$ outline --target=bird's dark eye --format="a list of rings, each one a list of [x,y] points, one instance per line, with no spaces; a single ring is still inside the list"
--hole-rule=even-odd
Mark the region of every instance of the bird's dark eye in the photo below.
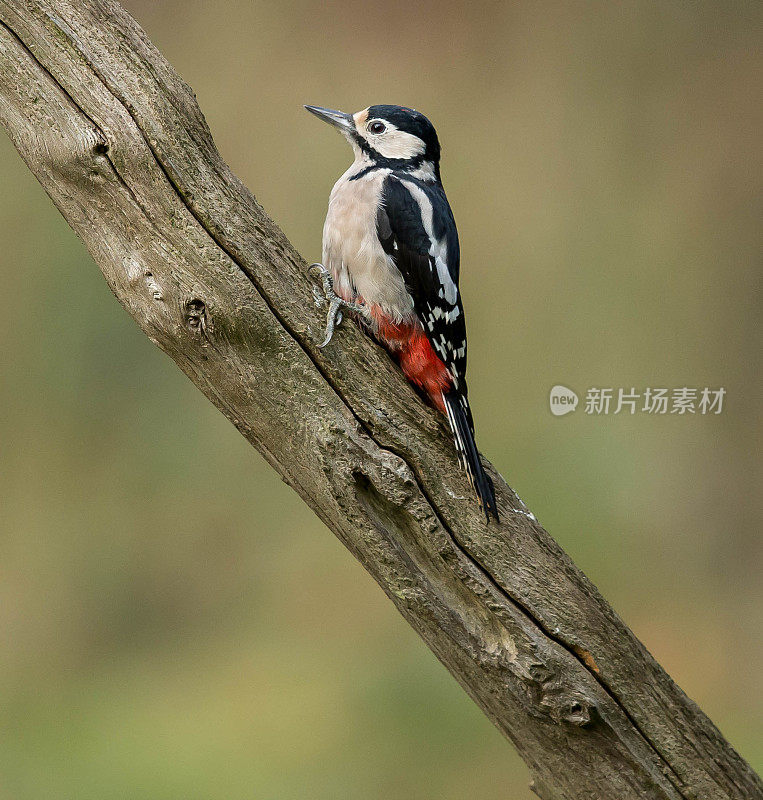
[[[386,129],[385,125],[382,122],[376,121],[369,123],[368,130],[373,134],[379,134],[383,133]]]

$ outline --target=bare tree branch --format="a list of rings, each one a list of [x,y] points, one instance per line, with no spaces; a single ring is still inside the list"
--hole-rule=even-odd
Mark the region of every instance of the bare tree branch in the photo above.
[[[421,403],[386,355],[352,325],[345,325],[325,352],[316,347],[323,319],[314,306],[303,260],[220,157],[192,93],[128,14],[113,0],[0,0],[0,118],[19,152],[71,226],[84,241],[118,299],[146,333],[222,411],[361,562],[467,692],[516,747],[533,772],[535,792],[544,799],[763,798],[763,784],[700,710],[683,694],[494,470],[502,524],[486,524],[460,471],[444,422]]]

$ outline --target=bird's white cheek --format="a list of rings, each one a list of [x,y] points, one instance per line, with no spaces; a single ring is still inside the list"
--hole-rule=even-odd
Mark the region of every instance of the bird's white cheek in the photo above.
[[[370,143],[383,157],[394,159],[412,159],[424,153],[426,148],[425,143],[415,135],[402,131],[394,131],[387,134],[371,138]]]

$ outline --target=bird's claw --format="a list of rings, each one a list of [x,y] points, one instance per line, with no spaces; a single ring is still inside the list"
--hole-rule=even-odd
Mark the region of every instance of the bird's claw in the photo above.
[[[313,292],[314,300],[316,308],[322,308],[326,303],[326,297],[317,286],[313,286]]]
[[[346,301],[334,292],[334,281],[331,272],[319,263],[312,263],[308,269],[309,273],[317,271],[321,279],[323,287],[322,294],[318,287],[314,286],[313,291],[316,306],[321,307],[328,302],[327,322],[324,341],[318,345],[320,349],[326,347],[332,339],[335,328],[341,324],[343,318],[342,311],[343,307],[356,312],[363,312],[362,304],[357,304]]]

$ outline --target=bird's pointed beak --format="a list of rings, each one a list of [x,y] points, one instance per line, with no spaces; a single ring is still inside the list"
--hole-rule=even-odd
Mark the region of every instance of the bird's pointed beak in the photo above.
[[[353,115],[339,111],[326,108],[309,105],[304,105],[305,109],[319,118],[340,130],[344,134],[355,130],[355,124]]]

